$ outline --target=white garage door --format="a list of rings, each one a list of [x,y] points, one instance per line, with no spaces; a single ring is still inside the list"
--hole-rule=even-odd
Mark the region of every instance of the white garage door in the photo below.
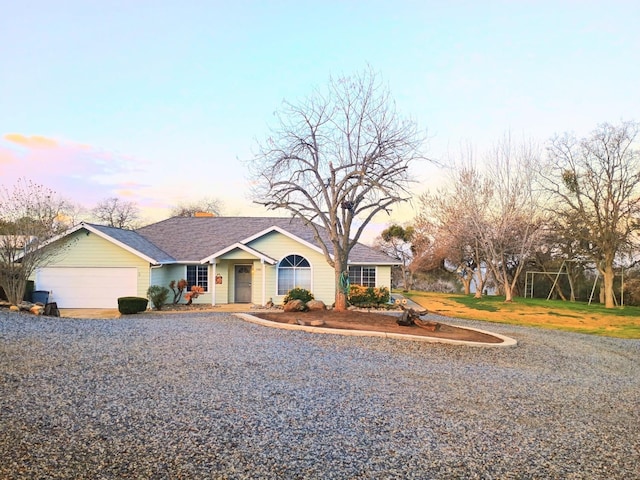
[[[47,267],[37,270],[35,290],[44,290],[50,292],[49,302],[57,302],[58,308],[118,308],[117,298],[125,296],[137,296],[137,268],[77,268]]]

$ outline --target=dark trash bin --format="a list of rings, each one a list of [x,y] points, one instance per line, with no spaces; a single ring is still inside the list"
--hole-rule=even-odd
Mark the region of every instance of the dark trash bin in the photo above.
[[[37,290],[32,292],[32,299],[33,303],[41,303],[44,305],[48,304],[49,293],[50,292],[46,291]]]
[[[60,313],[56,302],[51,302],[53,303],[48,303],[45,305],[44,314],[46,316],[60,317]]]

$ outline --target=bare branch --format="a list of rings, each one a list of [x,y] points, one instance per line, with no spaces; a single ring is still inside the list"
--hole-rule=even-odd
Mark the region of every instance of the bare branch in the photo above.
[[[614,262],[623,251],[632,248],[639,228],[640,210],[640,151],[633,148],[640,129],[640,124],[633,122],[623,122],[618,125],[602,124],[587,137],[578,140],[574,135],[566,134],[552,138],[547,150],[549,161],[545,168],[541,169],[541,186],[552,198],[547,207],[573,236],[578,244],[583,246],[582,253],[593,260],[604,279],[605,289],[605,305],[610,308],[614,306],[613,288]]]
[[[101,201],[93,208],[91,212],[93,216],[98,222],[111,227],[126,229],[134,229],[138,227],[140,215],[139,209],[135,203],[124,201],[116,197],[111,197]]]
[[[363,233],[365,227],[375,215],[410,197],[408,168],[411,163],[423,157],[420,151],[424,139],[413,122],[402,119],[396,112],[388,90],[381,83],[375,73],[369,69],[352,77],[332,78],[324,91],[316,90],[311,97],[297,104],[285,102],[281,113],[277,116],[278,124],[266,141],[259,146],[259,152],[251,165],[256,184],[253,194],[254,200],[270,209],[284,209],[297,216],[324,227],[329,234],[330,244],[326,245],[318,233],[317,239],[323,246],[325,257],[337,270],[346,268],[349,253]],[[352,226],[355,219],[359,220],[359,227],[353,231]]]

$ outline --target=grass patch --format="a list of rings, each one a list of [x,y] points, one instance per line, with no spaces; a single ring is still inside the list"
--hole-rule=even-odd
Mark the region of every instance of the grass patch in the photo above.
[[[640,307],[622,307],[607,309],[599,304],[589,304],[582,302],[565,302],[557,300],[515,298],[513,302],[505,303],[502,296],[484,296],[479,299],[464,295],[412,291],[402,293],[431,312],[446,316],[500,323],[529,326],[621,338],[640,339]]]

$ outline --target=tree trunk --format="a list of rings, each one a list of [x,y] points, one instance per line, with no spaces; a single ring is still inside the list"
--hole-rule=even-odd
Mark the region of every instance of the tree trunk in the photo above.
[[[12,305],[18,305],[23,299],[25,293],[27,280],[22,273],[13,269],[6,269],[8,270],[3,277],[2,285],[8,300]]]
[[[576,300],[574,286],[573,275],[573,271],[569,269],[571,268],[567,265],[567,271],[568,275],[567,275],[569,283],[570,289],[570,300],[571,302],[575,302]]]
[[[505,298],[505,302],[512,302],[513,300],[513,288],[506,275],[504,275],[503,280],[503,285]]]
[[[511,302],[513,301],[512,290],[511,286],[507,284],[504,286],[505,294],[505,302]]]
[[[472,279],[470,278],[465,277],[461,277],[461,281],[463,285],[464,293],[466,295],[470,295],[470,288]]]
[[[335,269],[335,300],[334,309],[337,311],[344,311],[347,309],[348,283],[347,284],[342,280],[343,274],[346,274],[348,279],[348,273],[345,266],[342,266],[347,262],[339,262],[336,258]]]
[[[614,283],[614,272],[612,264],[607,264],[604,269],[603,274],[604,292],[605,308],[615,308]]]
[[[401,266],[402,275],[403,279],[403,286],[405,291],[409,291],[410,289],[410,282],[409,277],[410,279],[410,274],[408,270],[405,266]]]
[[[347,296],[342,292],[338,291],[336,293],[334,310],[337,311],[345,311],[347,308]]]
[[[474,297],[475,298],[481,298],[482,296],[486,280],[487,279],[483,277],[480,267],[478,267],[476,273],[476,291]]]

